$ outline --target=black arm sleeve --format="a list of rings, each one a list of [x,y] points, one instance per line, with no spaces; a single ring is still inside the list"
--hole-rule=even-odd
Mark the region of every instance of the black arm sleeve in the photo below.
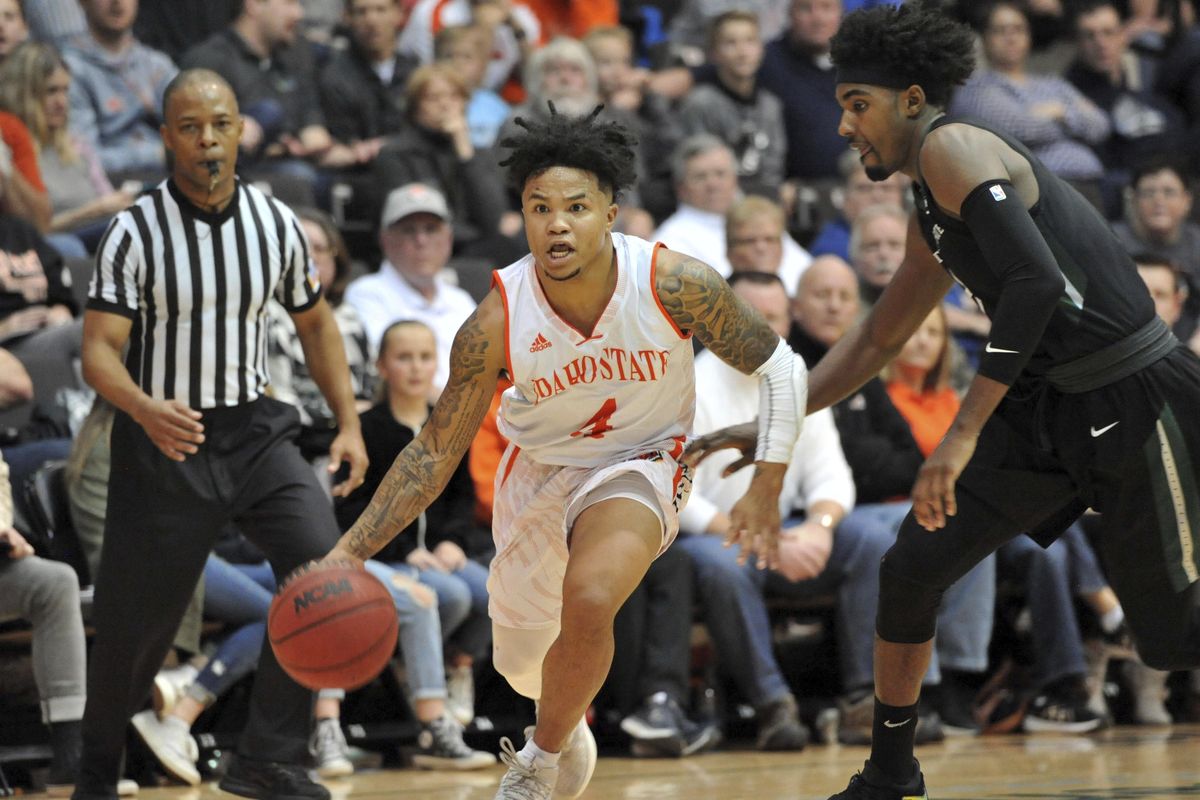
[[[1002,281],[1002,289],[995,308],[990,314],[992,321],[990,340],[981,358],[978,374],[1010,386],[1024,368],[1038,345],[1057,303],[1064,293],[1065,282],[1055,257],[1012,184],[1007,181],[989,181],[973,189],[962,204],[962,217],[992,270]]]

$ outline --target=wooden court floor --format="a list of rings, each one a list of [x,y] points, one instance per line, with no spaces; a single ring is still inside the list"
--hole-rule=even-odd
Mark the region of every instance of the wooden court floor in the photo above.
[[[1014,800],[1104,800],[1200,797],[1200,725],[1167,728],[1118,728],[1087,737],[1050,736],[1002,736],[954,740],[919,749],[932,800],[975,800],[985,798],[1010,798]],[[843,787],[869,753],[865,747],[814,745],[800,754],[763,754],[751,751],[720,751],[685,760],[654,760],[602,757],[584,800],[823,800]],[[335,800],[397,799],[448,800],[491,800],[502,769],[498,767],[480,772],[460,774],[396,770],[365,771],[347,779],[327,782]],[[141,800],[231,800],[211,783],[196,789],[143,789]]]

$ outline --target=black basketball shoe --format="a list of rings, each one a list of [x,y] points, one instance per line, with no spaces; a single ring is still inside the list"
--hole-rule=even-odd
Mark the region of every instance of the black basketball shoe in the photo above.
[[[330,800],[331,796],[327,788],[312,780],[305,768],[300,765],[251,759],[238,754],[234,758],[227,771],[219,783],[219,787],[227,792],[256,800]]]
[[[879,771],[870,761],[866,762],[862,771],[851,778],[847,789],[830,797],[829,800],[929,800],[919,765],[914,758],[914,776],[907,784],[897,785]]]

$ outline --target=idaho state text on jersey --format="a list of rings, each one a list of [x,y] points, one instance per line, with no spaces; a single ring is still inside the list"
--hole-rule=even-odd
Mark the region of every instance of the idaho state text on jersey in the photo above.
[[[586,355],[578,357],[558,367],[550,374],[532,378],[531,383],[535,391],[535,403],[566,391],[572,386],[591,384],[597,381],[638,382],[657,381],[667,370],[669,351],[649,349],[633,351],[616,348],[604,348],[599,356]]]

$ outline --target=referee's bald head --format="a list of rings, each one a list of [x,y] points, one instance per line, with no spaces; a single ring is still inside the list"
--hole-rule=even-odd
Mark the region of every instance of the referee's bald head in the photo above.
[[[212,70],[204,68],[194,68],[180,71],[169,83],[164,91],[162,105],[162,116],[164,121],[169,119],[171,102],[174,96],[180,92],[198,86],[206,85],[217,89],[226,91],[232,100],[234,113],[238,112],[236,95],[228,81],[218,73]]]

